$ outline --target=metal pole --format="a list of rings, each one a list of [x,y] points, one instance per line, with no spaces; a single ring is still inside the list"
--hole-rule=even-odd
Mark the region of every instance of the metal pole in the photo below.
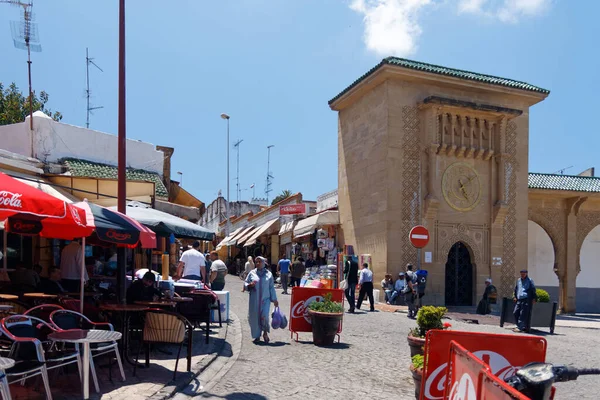
[[[85,274],[86,265],[85,260],[85,251],[86,241],[85,237],[82,237],[81,251],[82,255],[81,267],[80,276],[80,313],[83,314],[84,310],[84,290],[85,278],[84,280]]]
[[[27,38],[28,64],[28,71],[29,93],[29,98],[30,118],[30,122],[31,144],[31,157],[34,158],[34,149],[33,126],[33,100],[32,85],[31,68],[30,49],[29,42],[29,38]]]
[[[88,49],[86,46],[86,97],[87,101],[86,116],[86,128],[89,128],[89,122],[90,106],[89,102],[90,98],[89,89],[89,60]]]
[[[417,251],[417,270],[420,270],[421,268],[421,248],[418,248]]]
[[[227,118],[227,192],[226,215],[227,220],[226,231],[226,236],[229,236],[230,230],[230,214],[229,210],[230,204],[230,169],[229,146],[229,134],[230,130],[229,123],[229,118]],[[229,245],[228,248],[229,250]]]
[[[126,85],[126,73],[125,30],[125,0],[119,0],[119,76],[118,80],[119,86],[118,90],[119,94],[118,117],[118,211],[126,214]],[[123,305],[125,302],[126,266],[126,254],[124,248],[119,248],[117,252],[117,260],[118,296]]]
[[[3,269],[4,273],[7,273],[7,258],[8,260],[7,253],[7,234],[8,220],[7,218],[4,222],[3,237]]]

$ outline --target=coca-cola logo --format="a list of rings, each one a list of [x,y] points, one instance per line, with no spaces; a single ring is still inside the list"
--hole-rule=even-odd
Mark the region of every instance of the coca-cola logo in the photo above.
[[[304,318],[310,325],[311,320],[308,314],[308,307],[312,302],[316,301],[320,301],[324,298],[321,296],[313,296],[307,299],[298,302],[292,307],[291,314],[291,318]]]
[[[514,366],[503,356],[495,352],[486,350],[473,352],[474,356],[482,360],[489,366],[492,373],[502,380],[503,380],[514,375],[520,366]],[[425,383],[425,392],[424,394],[426,399],[443,399],[447,376],[447,371],[448,363],[444,363],[433,371]]]
[[[120,233],[112,229],[107,231],[106,236],[108,238],[119,241],[123,241],[128,239],[131,238],[131,235],[127,233]]]
[[[0,191],[0,206],[6,206],[14,208],[18,208],[21,209],[22,207],[22,202],[21,200],[22,194],[18,193],[14,193],[7,191]]]
[[[71,207],[71,213],[74,220],[77,224],[82,225],[83,225],[79,214],[76,207]]]
[[[449,396],[449,400],[477,400],[476,388],[474,383],[471,377],[468,373],[464,373],[459,381],[455,382],[452,388]]]

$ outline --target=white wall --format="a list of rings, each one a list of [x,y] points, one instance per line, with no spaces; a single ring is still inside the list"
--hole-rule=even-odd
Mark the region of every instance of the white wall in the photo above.
[[[551,239],[544,229],[539,225],[532,221],[528,221],[528,269],[529,275],[537,286],[558,287],[558,278],[553,270],[555,258],[554,249]]]
[[[589,288],[600,288],[600,225],[594,228],[586,237],[582,245],[579,259],[581,270],[577,277],[576,284],[578,288],[582,287]]]
[[[53,121],[43,113],[38,111],[34,115],[34,157],[47,162],[55,162],[62,158],[69,157],[82,159],[116,166],[118,162],[118,137],[114,135]],[[155,145],[149,143],[127,139],[127,166],[132,168],[148,170],[163,175],[164,153],[155,149]],[[29,132],[29,116],[24,123],[8,125],[0,127],[0,148],[22,155],[31,156],[31,144]]]

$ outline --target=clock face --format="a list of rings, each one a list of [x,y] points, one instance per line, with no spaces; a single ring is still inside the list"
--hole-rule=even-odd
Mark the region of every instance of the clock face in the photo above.
[[[442,189],[445,200],[451,207],[459,211],[469,211],[475,208],[479,204],[481,193],[481,189],[480,178],[474,168],[465,163],[458,162],[449,166],[444,173],[442,180]]]

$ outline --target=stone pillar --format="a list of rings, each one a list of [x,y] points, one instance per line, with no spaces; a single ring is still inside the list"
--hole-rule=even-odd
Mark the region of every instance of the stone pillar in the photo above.
[[[171,178],[171,158],[174,152],[174,148],[162,146],[156,146],[156,150],[164,152],[163,173],[163,181],[169,193],[169,201],[171,201],[171,192],[170,188]]]
[[[585,202],[587,198],[575,197],[566,200],[567,209],[566,222],[564,228],[566,231],[566,243],[564,244],[565,256],[565,267],[563,276],[560,285],[560,308],[562,313],[574,313],[576,310],[576,288],[577,268],[579,255],[577,252],[577,218],[581,205]]]

